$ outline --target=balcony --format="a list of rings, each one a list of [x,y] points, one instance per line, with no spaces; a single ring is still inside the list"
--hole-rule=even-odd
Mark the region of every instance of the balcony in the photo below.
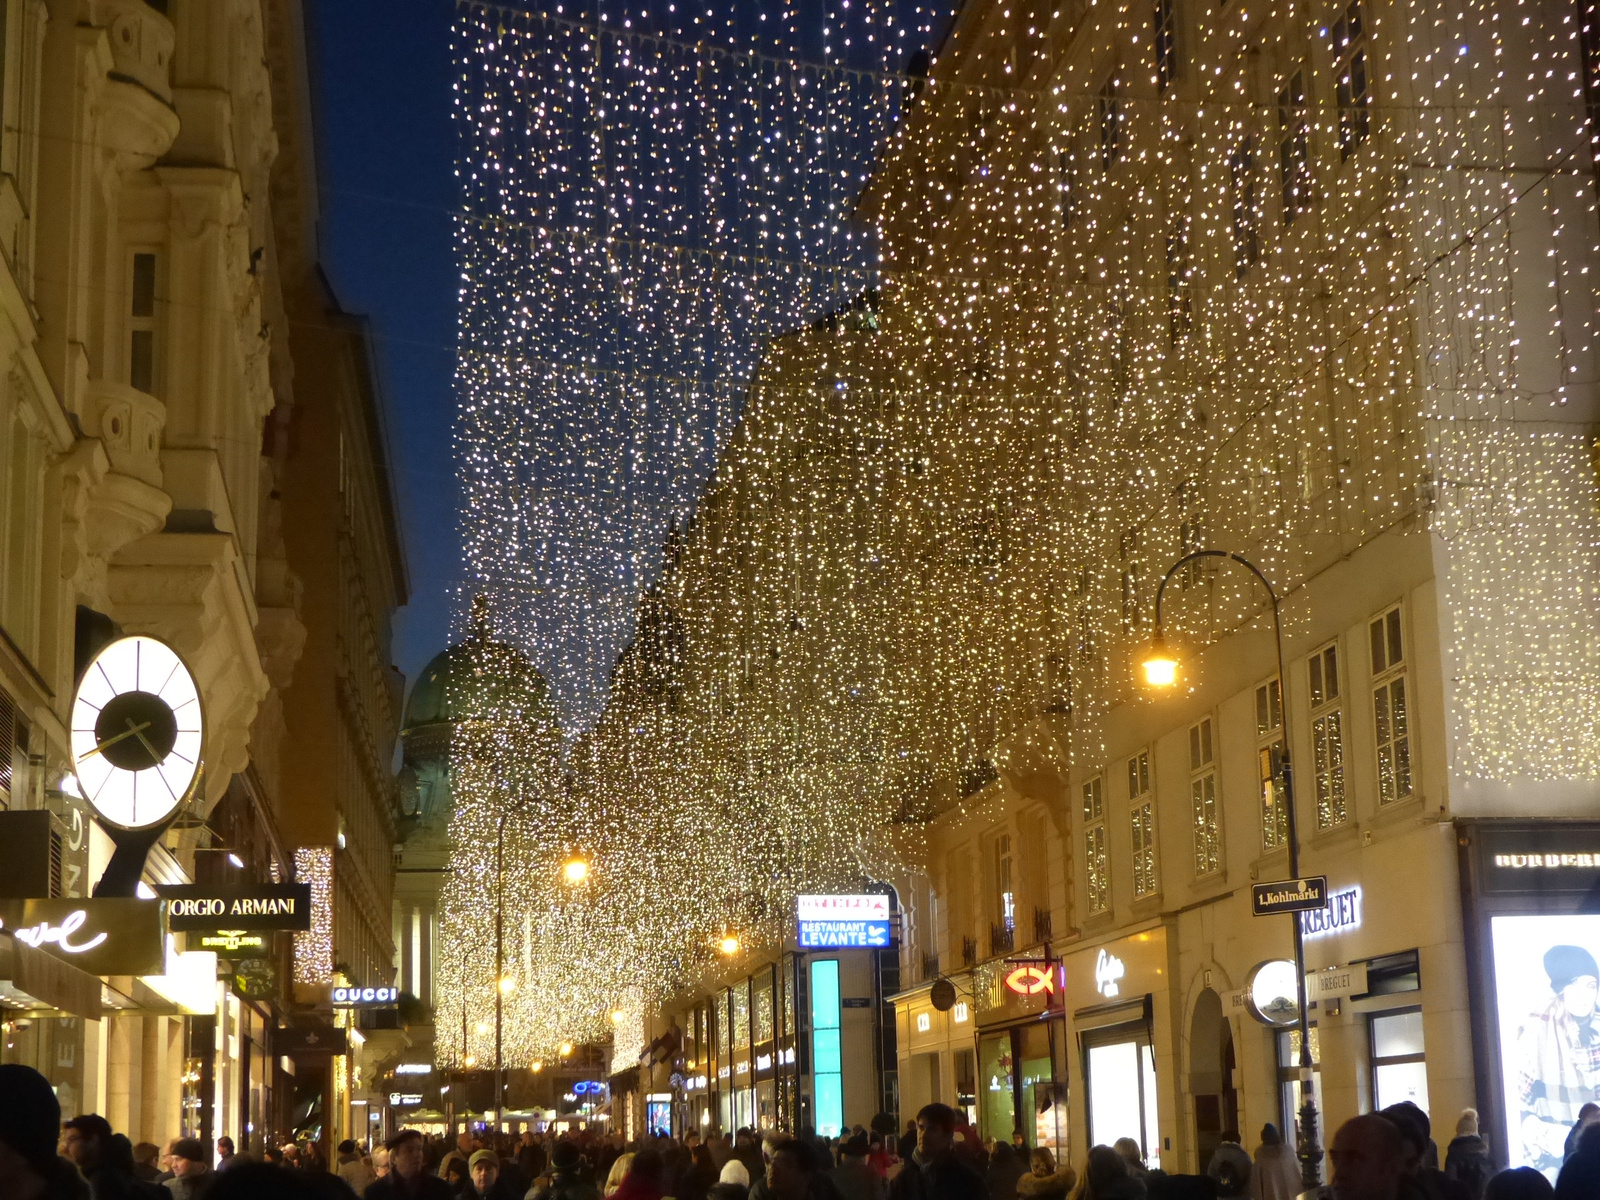
[[[1051,940],[1053,935],[1053,922],[1051,910],[1034,907],[1033,915],[1034,942],[1047,942]]]
[[[961,953],[963,965],[968,968],[975,965],[978,959],[978,946],[976,938],[963,937]]]
[[[923,955],[921,961],[921,981],[930,982],[938,978],[940,974],[939,967],[939,957],[937,953]]]
[[[1012,952],[1015,947],[1015,928],[1009,924],[992,924],[990,928],[990,957],[998,957]]]

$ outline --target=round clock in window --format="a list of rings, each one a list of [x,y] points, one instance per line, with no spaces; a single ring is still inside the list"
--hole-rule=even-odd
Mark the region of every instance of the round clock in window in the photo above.
[[[71,713],[71,742],[76,774],[84,797],[104,822],[125,829],[149,828],[167,821],[186,799],[198,775],[203,737],[203,720],[198,688],[186,665],[172,648],[154,637],[139,635],[120,638],[106,645],[89,664],[78,685]]]

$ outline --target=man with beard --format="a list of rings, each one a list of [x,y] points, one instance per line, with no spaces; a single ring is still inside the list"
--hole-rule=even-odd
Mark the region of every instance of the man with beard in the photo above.
[[[1600,967],[1590,952],[1574,945],[1554,945],[1544,955],[1543,964],[1553,995],[1545,1007],[1525,1020],[1517,1038],[1518,1068],[1516,1078],[1522,1140],[1532,1165],[1552,1178],[1562,1165],[1568,1131],[1578,1122],[1581,1107],[1596,1099],[1596,1085],[1600,1078],[1600,1027],[1596,1021],[1597,998],[1600,994]]]

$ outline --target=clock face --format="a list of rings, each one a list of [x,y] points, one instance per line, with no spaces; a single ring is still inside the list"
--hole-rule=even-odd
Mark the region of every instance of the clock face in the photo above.
[[[75,770],[84,796],[104,821],[126,828],[148,827],[164,821],[184,802],[197,777],[203,740],[203,723],[198,689],[186,665],[168,645],[152,637],[138,635],[120,638],[103,648],[87,668],[79,684],[71,714],[71,741]]]

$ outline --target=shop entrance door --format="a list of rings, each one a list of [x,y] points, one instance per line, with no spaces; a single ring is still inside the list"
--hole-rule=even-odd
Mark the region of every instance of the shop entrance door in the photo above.
[[[1223,1013],[1220,996],[1208,987],[1199,994],[1191,1020],[1190,1041],[1190,1090],[1193,1100],[1196,1135],[1196,1169],[1204,1170],[1227,1131],[1238,1131],[1238,1095],[1234,1082],[1236,1059],[1231,1025]]]
[[[1148,1024],[1141,1023],[1135,1026],[1118,1026],[1083,1034],[1089,1145],[1112,1145],[1120,1138],[1128,1137],[1139,1143],[1147,1163],[1155,1164],[1160,1150],[1155,1069]]]

